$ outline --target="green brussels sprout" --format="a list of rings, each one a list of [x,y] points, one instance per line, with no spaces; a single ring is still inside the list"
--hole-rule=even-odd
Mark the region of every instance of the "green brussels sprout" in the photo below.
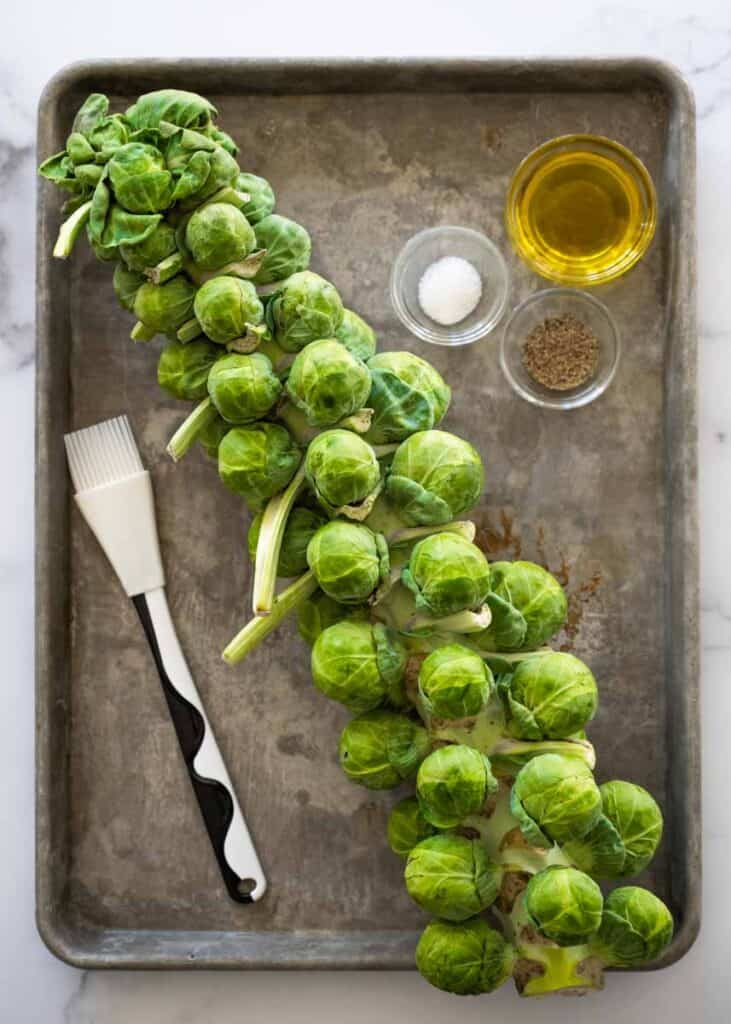
[[[595,881],[586,874],[572,867],[550,866],[532,876],[525,891],[525,908],[532,923],[542,935],[560,946],[570,946],[585,943],[599,928],[602,918],[603,898],[601,890]]]
[[[143,275],[128,269],[123,262],[118,262],[115,268],[113,278],[113,286],[115,294],[120,304],[129,312],[133,312],[135,299],[138,290],[146,281]]]
[[[298,631],[307,644],[312,647],[320,634],[331,625],[344,620],[365,620],[367,616],[366,610],[357,606],[348,606],[341,604],[321,591],[317,591],[313,596],[299,605],[297,611],[297,619]]]
[[[406,704],[403,685],[407,654],[396,633],[382,625],[346,620],[332,625],[319,634],[313,648],[311,658],[311,671],[315,685],[325,696],[342,704],[355,713],[373,710],[388,701],[399,708]]]
[[[249,281],[227,276],[220,276],[207,281],[200,287],[195,295],[194,311],[195,316],[204,332],[211,340],[220,344],[226,344],[246,335],[251,327],[261,325],[263,318],[263,306],[256,292],[254,285]]]
[[[148,282],[142,285],[136,293],[133,311],[138,320],[151,330],[161,333],[173,333],[191,316],[196,295],[196,287],[181,274],[164,283],[159,285]]]
[[[390,813],[387,826],[387,835],[390,848],[397,855],[406,858],[414,847],[423,840],[435,834],[436,830],[424,817],[416,797],[411,796],[402,799],[393,807]]]
[[[491,861],[483,845],[477,840],[472,840],[456,835],[443,835],[439,834],[423,840],[413,848],[408,857],[404,876],[407,890],[411,898],[424,910],[446,920],[459,922],[478,914],[494,903],[500,888],[502,869]]]
[[[310,263],[311,251],[311,242],[309,234],[301,225],[290,219],[277,214],[269,214],[261,219],[255,226],[256,245],[259,250],[267,250],[262,262],[254,278],[255,282],[261,286],[285,279],[293,274],[306,270]]]
[[[402,571],[401,580],[415,595],[416,608],[439,619],[464,610],[475,609],[482,605],[490,588],[490,566],[481,550],[457,533],[441,532],[424,537],[414,546],[407,564]]]
[[[157,371],[158,384],[176,398],[189,401],[198,401],[208,395],[207,383],[210,370],[220,354],[220,349],[204,339],[184,345],[176,341],[171,341],[166,344],[160,355]]]
[[[299,576],[307,570],[306,551],[310,540],[316,531],[327,521],[324,516],[306,507],[298,506],[291,511],[286,523],[278,559],[277,576],[284,578]],[[247,537],[248,548],[251,559],[255,561],[262,516],[260,513],[252,521]]]
[[[480,751],[462,744],[455,744],[438,748],[425,759],[419,770],[417,778],[417,795],[424,817],[437,828],[454,828],[470,815],[481,813],[487,800],[498,789],[498,783],[492,773],[489,760]]]
[[[451,391],[435,368],[419,357],[409,352],[385,352],[372,357],[368,364],[372,381],[370,393],[366,404],[375,411],[367,437],[374,445],[401,441],[418,431],[430,430],[439,423],[447,411],[451,397]]]
[[[163,89],[144,94],[126,110],[125,118],[134,130],[160,128],[161,121],[186,128],[204,128],[217,116],[216,108],[206,99],[198,94],[176,89]]]
[[[203,184],[182,199],[181,205],[183,209],[193,208],[212,196],[221,189],[234,186],[238,178],[239,168],[235,159],[224,147],[217,145],[211,152],[202,154],[204,158],[200,165],[207,164],[207,171]],[[200,179],[197,174],[192,174],[193,184],[197,184]]]
[[[564,844],[564,852],[584,871],[599,879],[618,879],[636,876],[650,863],[661,841],[663,829],[662,813],[657,803],[645,789],[633,783],[622,781],[610,781],[599,786],[602,802],[602,815],[592,829],[582,838],[572,840]]]
[[[521,612],[506,600],[492,591],[485,599],[491,613],[491,621],[489,627],[472,638],[481,650],[492,652],[506,652],[519,650],[523,647],[527,631],[527,621]]]
[[[512,788],[510,801],[511,813],[518,819],[523,836],[534,846],[548,848],[555,843],[559,845],[587,834],[595,825],[601,814],[602,798],[589,767],[578,758],[546,753],[533,758],[518,772]]]
[[[377,342],[375,332],[359,315],[348,309],[344,309],[342,321],[334,336],[351,354],[366,362],[375,354]]]
[[[267,323],[276,340],[286,351],[297,352],[313,341],[332,338],[343,320],[343,308],[340,296],[332,284],[313,272],[304,271],[292,275],[268,301],[266,309]]]
[[[112,200],[112,195],[104,180],[101,180],[94,190],[89,211],[87,234],[99,259],[117,259],[119,246],[140,244],[155,231],[162,219],[162,213],[131,213]],[[65,254],[71,251],[76,234],[71,230],[63,249]],[[73,219],[72,215],[60,231],[67,230]],[[77,215],[81,213],[79,208]]]
[[[107,170],[115,196],[120,205],[132,213],[155,213],[165,210],[171,205],[174,185],[172,174],[166,168],[163,156],[155,147],[140,142],[131,142],[119,147],[108,163]]]
[[[162,221],[146,239],[135,245],[121,244],[119,248],[120,255],[129,269],[141,273],[148,269],[154,267],[177,251],[177,246],[174,228]]]
[[[122,115],[116,114],[102,118],[91,128],[86,132],[86,137],[95,153],[95,159],[104,158],[108,159],[112,156],[124,145],[129,141],[129,127]]]
[[[205,271],[215,271],[230,263],[237,262],[246,258],[256,246],[256,240],[253,229],[242,212],[229,203],[211,202],[196,210],[188,220],[185,230],[185,244],[196,266]]]
[[[275,205],[275,193],[267,180],[250,172],[243,172],[238,175],[236,187],[238,191],[249,195],[250,199],[241,209],[250,224],[254,225],[273,212]]]
[[[238,155],[239,147],[229,134],[213,125],[208,125],[205,130],[206,134],[234,158]]]
[[[560,651],[522,661],[501,689],[504,699],[508,728],[511,735],[525,740],[562,739],[581,731],[595,715],[598,702],[598,693],[595,679],[589,668],[575,656]]]
[[[378,709],[361,715],[351,720],[342,731],[339,746],[339,758],[342,769],[350,780],[373,790],[392,789],[415,774],[419,765],[428,752],[430,744],[426,730],[405,716],[394,711]]]
[[[331,426],[363,407],[368,397],[371,381],[368,367],[334,339],[322,339],[307,345],[294,359],[287,382],[287,392],[294,405],[304,413],[309,424],[316,426]]]
[[[674,928],[672,916],[663,902],[648,890],[633,886],[617,888],[607,896],[598,933],[592,943],[592,949],[607,966],[634,967],[657,958],[671,941]]]
[[[473,651],[459,644],[450,644],[438,648],[430,653],[421,665],[418,678],[418,688],[422,703],[428,714],[438,719],[462,719],[474,717],[486,706],[494,686],[492,673],[481,657]]]
[[[263,422],[252,426],[230,429],[221,440],[218,449],[218,462],[219,474],[224,484],[235,493],[245,498],[252,509],[258,509],[272,497],[286,487],[296,471],[301,460],[301,453],[288,431],[280,425]]]
[[[380,468],[374,451],[362,438],[348,430],[329,430],[318,435],[308,446],[305,462],[305,473],[309,485],[320,502],[328,511],[332,512],[363,502],[374,490],[380,481]]]
[[[496,627],[493,623],[478,639],[480,647],[486,650],[499,650],[534,649],[542,645],[558,632],[566,618],[568,608],[565,594],[559,582],[541,566],[525,561],[497,562],[492,564],[492,592],[522,615],[526,624],[525,634],[514,645],[505,642],[505,637],[499,645],[495,633]]]
[[[220,444],[224,437],[231,429],[231,425],[224,420],[219,416],[214,417],[216,418],[207,422],[197,433],[197,439],[208,456],[217,460]]]
[[[364,525],[338,520],[334,520],[321,527],[310,541],[307,551],[307,561],[316,578],[321,589],[336,601],[345,604],[361,604],[367,600],[389,573],[388,547],[382,535],[374,533]]]
[[[479,454],[466,440],[440,430],[418,431],[402,442],[394,455],[386,485],[386,492],[404,521],[411,525],[440,525],[451,521],[471,508],[478,500],[484,488],[484,472]]]
[[[231,353],[218,359],[212,367],[207,380],[208,392],[217,411],[228,423],[245,424],[261,418],[269,412],[281,394],[282,386],[278,377],[274,374],[270,360],[265,356],[256,352],[250,355]]]
[[[416,966],[423,977],[437,989],[459,995],[475,995],[493,992],[511,976],[516,956],[515,950],[498,931],[490,927],[483,918],[477,917],[461,923],[434,921],[429,923],[422,934],[416,949]]]

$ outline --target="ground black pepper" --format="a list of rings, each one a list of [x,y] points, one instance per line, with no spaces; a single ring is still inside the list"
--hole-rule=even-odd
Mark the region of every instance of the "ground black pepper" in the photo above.
[[[577,387],[589,380],[595,371],[599,352],[599,341],[587,326],[573,314],[567,313],[556,317],[547,318],[533,329],[527,337],[522,350],[522,362],[526,371],[535,381],[552,390],[564,391]]]

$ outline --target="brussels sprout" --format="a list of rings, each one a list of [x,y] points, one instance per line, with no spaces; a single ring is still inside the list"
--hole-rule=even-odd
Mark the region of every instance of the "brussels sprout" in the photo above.
[[[589,767],[581,759],[546,753],[533,758],[519,771],[512,788],[510,801],[511,813],[518,819],[523,836],[534,846],[548,848],[555,843],[561,844],[586,835],[601,816],[601,795]]]
[[[520,663],[501,691],[504,696],[508,729],[511,735],[525,740],[557,739],[566,738],[582,730],[596,713],[598,700],[597,686],[593,675],[587,666],[570,653],[554,652],[544,656],[532,658]]]
[[[202,340],[183,345],[176,341],[171,341],[166,344],[160,355],[157,372],[158,384],[176,398],[191,401],[198,401],[207,395],[207,383],[210,370],[220,354],[220,349],[209,342]]]
[[[255,288],[251,282],[234,277],[222,276],[208,281],[201,286],[195,295],[194,313],[203,331],[211,340],[220,344],[227,344],[247,335],[252,327],[260,325],[263,319],[263,307]]]
[[[350,780],[373,790],[382,790],[394,788],[402,781],[413,776],[429,749],[429,739],[425,729],[403,715],[393,711],[378,709],[359,716],[348,723],[342,733],[339,746],[339,756],[341,767]]]
[[[332,338],[343,320],[343,308],[340,296],[332,284],[313,272],[303,271],[295,274],[283,284],[282,288],[271,297],[266,306],[267,323],[276,340],[285,351],[296,352],[315,340]]]
[[[154,268],[177,251],[177,246],[174,228],[162,221],[145,240],[135,245],[131,245],[124,243],[119,246],[120,255],[130,270],[143,273],[150,268]]]
[[[387,835],[390,848],[397,855],[405,858],[418,843],[436,833],[436,829],[426,820],[415,797],[405,797],[393,807],[389,816],[387,828]]]
[[[325,517],[310,509],[303,507],[295,507],[288,517],[285,527],[277,565],[277,577],[288,578],[298,576],[307,570],[306,550],[310,540],[314,534],[326,521]],[[248,548],[251,559],[255,561],[262,517],[260,513],[252,522],[247,535]]]
[[[158,213],[141,214],[127,211],[120,205],[112,201],[111,191],[103,180],[96,186],[89,206],[81,206],[62,226],[54,252],[56,256],[68,255],[79,232],[84,223],[84,209],[88,214],[88,236],[99,259],[116,258],[119,245],[139,245],[154,232],[162,219],[162,215]]]
[[[335,333],[335,338],[353,355],[366,362],[375,354],[377,342],[375,332],[361,317],[351,310],[344,309],[342,321]]]
[[[249,195],[249,199],[241,209],[250,224],[254,225],[273,212],[275,205],[275,193],[267,180],[250,172],[243,172],[238,175],[236,187],[238,191]]]
[[[331,512],[336,512],[365,501],[379,484],[380,470],[376,456],[372,448],[356,434],[346,430],[328,430],[317,436],[308,447],[305,463],[305,472],[308,483],[324,508]]]
[[[359,524],[335,520],[323,525],[311,540],[307,550],[307,561],[322,590],[335,600],[344,604],[361,604],[369,598],[381,582],[387,578],[389,571],[388,547],[382,535],[374,533],[367,527]]]
[[[468,442],[454,435],[438,430],[419,431],[402,442],[394,455],[386,485],[386,491],[404,521],[411,525],[438,525],[450,522],[469,509],[478,501],[484,486],[484,472],[479,454]]]
[[[615,879],[632,877],[638,874],[650,863],[662,838],[663,820],[659,806],[650,794],[638,785],[623,781],[613,781],[602,784],[599,788],[602,800],[602,815],[592,829],[582,838],[565,843],[564,852],[583,870],[599,879]]]
[[[277,214],[269,214],[261,219],[255,226],[255,231],[257,248],[266,251],[263,261],[254,278],[256,284],[263,285],[282,280],[298,272],[306,270],[310,263],[311,251],[311,239],[306,229],[294,221]]]
[[[217,116],[216,108],[205,98],[194,93],[176,89],[163,89],[144,94],[139,97],[135,103],[128,108],[125,114],[126,119],[134,130],[159,128],[161,121],[187,128],[204,128]]]
[[[222,189],[235,186],[239,172],[239,167],[235,159],[221,146],[216,145],[210,153],[200,153],[200,166],[195,172],[190,174],[191,180],[191,186],[198,186],[192,190],[184,189],[186,195],[181,197],[181,208],[189,209],[199,205],[205,200],[213,196]],[[205,166],[206,173],[202,184],[198,184],[203,176],[199,172]],[[190,173],[192,160],[185,169]],[[181,190],[176,188],[178,196]]]
[[[115,196],[120,205],[132,213],[155,213],[165,210],[171,205],[174,184],[172,175],[166,168],[162,154],[155,147],[137,142],[132,142],[118,148],[108,163],[107,170]]]
[[[224,437],[231,429],[231,425],[217,415],[203,426],[197,433],[197,439],[208,456],[217,460],[219,448],[220,444]]]
[[[490,588],[490,567],[483,553],[473,544],[457,533],[441,532],[425,537],[414,546],[407,564],[402,571],[401,581],[415,594],[417,609],[422,610],[435,617],[440,618],[465,610],[475,609],[482,605]]]
[[[355,713],[373,710],[388,701],[398,707],[406,705],[403,684],[407,654],[396,633],[379,624],[373,625],[367,622],[341,621],[325,629],[316,640],[311,657],[311,669],[314,683],[324,695],[342,704]]]
[[[135,299],[138,290],[145,282],[144,276],[128,269],[122,262],[118,262],[115,268],[113,278],[113,286],[115,294],[120,304],[129,312],[133,312]]]
[[[542,567],[530,562],[517,561],[513,562],[497,562],[492,564],[492,592],[523,616],[526,624],[525,634],[514,643],[506,642],[506,637],[499,638],[495,621],[479,638],[479,646],[485,650],[500,650],[535,649],[543,644],[559,631],[567,616],[567,601],[564,591],[556,579]]]
[[[429,430],[437,425],[446,413],[451,397],[451,392],[436,369],[424,360],[408,352],[387,352],[373,356],[368,364],[373,384],[366,404],[374,410],[373,421],[367,437],[374,445],[401,441],[418,431]]]
[[[266,415],[278,399],[282,389],[281,381],[273,372],[270,359],[256,352],[250,355],[231,353],[217,360],[208,377],[208,393],[219,414],[229,423],[240,424],[250,423]]]
[[[487,800],[498,788],[498,784],[492,773],[489,760],[476,749],[460,744],[439,747],[425,759],[420,768],[417,779],[417,795],[424,817],[438,828],[452,828],[458,826],[467,816],[481,813]]]
[[[461,923],[434,921],[428,924],[419,941],[416,951],[416,966],[423,977],[437,989],[459,995],[475,995],[493,992],[511,976],[516,956],[514,948],[482,918],[477,917]]]
[[[239,151],[239,147],[229,134],[213,125],[208,125],[205,130],[207,135],[233,157],[235,158]]]
[[[241,261],[252,252],[256,245],[256,240],[253,229],[242,212],[229,203],[216,203],[212,202],[201,207],[192,214],[185,227],[185,244],[195,264],[204,271],[215,271],[230,263]]]
[[[492,673],[480,656],[473,651],[459,644],[450,644],[433,650],[422,663],[418,678],[418,688],[422,703],[428,714],[438,719],[462,719],[474,717],[486,706],[494,685]]]
[[[460,922],[481,912],[494,903],[499,891],[502,869],[491,861],[483,845],[477,840],[470,840],[457,835],[435,835],[422,841],[413,848],[408,858],[404,875],[407,890],[412,899],[424,910],[446,920]]]
[[[319,591],[299,605],[297,612],[297,619],[298,631],[307,644],[312,647],[320,634],[331,625],[344,620],[364,620],[368,617],[366,610],[357,606],[348,606],[341,604],[323,592]]]
[[[333,339],[323,339],[306,346],[295,358],[287,380],[287,393],[296,406],[305,414],[308,423],[316,427],[329,427],[360,409],[367,399],[371,384],[371,380],[367,365]]]
[[[492,652],[508,652],[520,650],[523,646],[527,631],[527,623],[521,612],[506,600],[493,592],[487,595],[486,601],[491,613],[491,619],[490,626],[480,634],[474,637],[474,641],[481,650]]]
[[[179,275],[164,283],[159,285],[148,282],[142,285],[136,294],[133,310],[136,317],[150,331],[162,333],[174,333],[191,315],[196,294],[196,288],[184,276]]]
[[[598,933],[592,944],[592,949],[607,966],[632,967],[656,959],[671,941],[674,929],[672,916],[663,902],[651,892],[640,887],[629,886],[616,889],[607,896]]]
[[[586,874],[571,867],[551,866],[531,877],[525,892],[525,907],[531,921],[542,935],[560,946],[570,946],[585,943],[599,928],[602,917],[603,898],[599,886]]]
[[[258,509],[275,494],[284,489],[296,471],[301,459],[301,453],[286,429],[276,424],[268,423],[259,423],[248,427],[239,427],[229,430],[220,442],[218,453],[219,474],[223,482],[229,489],[245,498],[251,508]]]

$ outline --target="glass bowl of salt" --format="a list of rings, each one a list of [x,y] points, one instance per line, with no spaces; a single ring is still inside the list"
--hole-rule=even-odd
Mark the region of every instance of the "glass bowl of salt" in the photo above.
[[[477,230],[456,226],[440,226],[423,230],[410,238],[397,257],[392,270],[390,285],[391,300],[399,319],[415,336],[429,343],[445,346],[460,346],[475,342],[493,330],[505,311],[509,293],[508,269],[500,252],[491,240]]]

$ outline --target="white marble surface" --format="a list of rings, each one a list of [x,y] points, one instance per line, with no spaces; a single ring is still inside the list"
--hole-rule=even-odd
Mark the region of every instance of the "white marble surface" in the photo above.
[[[111,6],[79,0],[73,5],[39,0],[5,8],[0,48],[0,417],[6,498],[0,510],[0,632],[3,642],[6,723],[0,752],[1,828],[0,1020],[9,1024],[181,1024],[204,1021],[326,1022],[421,1019],[425,1024],[458,1012],[463,1020],[595,1022],[660,1020],[673,1024],[690,1020],[718,1024],[731,1020],[731,985],[727,949],[731,900],[726,863],[731,833],[731,803],[728,799],[731,627],[731,532],[727,526],[731,489],[731,412],[727,383],[731,376],[731,312],[727,303],[731,272],[731,10],[727,0],[643,0],[622,4],[586,2],[495,4],[487,0],[371,0],[366,5],[320,0],[210,5],[181,0],[174,5],[137,0]],[[493,997],[457,1002],[430,990],[412,974],[107,974],[78,972],[57,962],[42,946],[33,924],[33,594],[32,590],[34,121],[37,98],[45,81],[65,62],[88,57],[158,55],[438,55],[653,55],[674,61],[692,82],[698,102],[701,488],[705,811],[705,912],[701,939],[681,963],[659,974],[611,977],[604,997],[525,1004],[507,987]]]

